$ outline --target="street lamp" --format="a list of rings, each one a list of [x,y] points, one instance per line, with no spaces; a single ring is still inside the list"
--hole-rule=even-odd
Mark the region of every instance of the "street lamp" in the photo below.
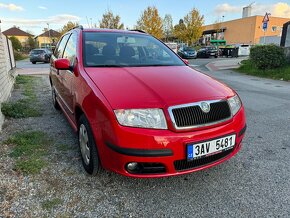
[[[48,32],[49,42],[49,48],[51,48],[50,44],[51,45],[50,33],[49,24],[48,22],[47,24],[48,28]]]
[[[224,41],[224,31],[223,27],[224,23],[223,25],[224,19],[224,14],[222,17],[222,28],[221,26],[222,30],[222,38]]]

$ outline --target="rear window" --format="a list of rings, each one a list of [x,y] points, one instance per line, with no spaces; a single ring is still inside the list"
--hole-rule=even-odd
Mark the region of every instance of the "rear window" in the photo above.
[[[43,50],[33,50],[32,49],[31,54],[41,54],[46,52]]]
[[[86,67],[123,67],[156,66],[185,66],[184,62],[170,49],[153,37],[146,35],[130,33],[115,33],[93,32],[84,32],[83,51],[84,62]]]

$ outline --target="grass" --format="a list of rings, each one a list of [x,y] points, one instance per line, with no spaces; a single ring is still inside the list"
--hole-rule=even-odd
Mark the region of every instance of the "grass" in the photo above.
[[[273,69],[269,69],[263,70],[257,69],[251,61],[252,60],[246,60],[242,61],[240,68],[237,69],[238,72],[244,73],[250,75],[261,77],[269,78],[273,79],[280,80],[290,81],[290,64],[287,64],[286,66],[279,68]]]
[[[38,131],[28,131],[26,132],[16,133],[8,139],[5,143],[10,144],[14,146],[10,154],[10,156],[16,159],[15,169],[24,173],[25,174],[38,174],[41,170],[43,168],[48,165],[44,159],[44,156],[47,155],[49,145],[51,144],[51,140],[44,132]]]
[[[53,199],[44,201],[43,203],[42,201],[42,208],[50,211],[50,210],[59,205],[63,203],[63,201],[59,198],[55,198]]]
[[[35,93],[36,92],[34,88],[35,86],[35,82],[36,78],[31,76],[25,76],[21,75],[16,77],[15,88],[19,88],[23,87],[23,92],[24,98],[21,99],[15,102],[6,102],[1,105],[1,110],[6,117],[18,118],[37,117],[42,115],[41,111],[38,104],[37,97]]]

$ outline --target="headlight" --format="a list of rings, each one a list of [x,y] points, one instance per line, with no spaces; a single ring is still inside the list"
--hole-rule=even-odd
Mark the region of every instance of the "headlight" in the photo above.
[[[184,54],[187,55],[188,54],[185,50]]]
[[[114,110],[114,112],[119,123],[124,126],[137,127],[144,128],[163,129],[167,129],[167,126],[164,114],[162,110],[160,109],[129,109],[127,110],[121,109],[119,110]]]
[[[233,116],[238,112],[241,107],[241,102],[240,98],[236,95],[228,99],[228,103],[229,103]]]

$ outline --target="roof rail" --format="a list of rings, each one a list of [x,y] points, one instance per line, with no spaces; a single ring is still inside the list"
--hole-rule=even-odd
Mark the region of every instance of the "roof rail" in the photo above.
[[[79,26],[76,26],[70,29],[71,30],[75,29],[79,29],[83,30],[83,26],[81,25],[77,25]]]
[[[134,31],[142,33],[145,33],[146,35],[146,32],[142,30],[137,29],[133,29],[128,31]]]

